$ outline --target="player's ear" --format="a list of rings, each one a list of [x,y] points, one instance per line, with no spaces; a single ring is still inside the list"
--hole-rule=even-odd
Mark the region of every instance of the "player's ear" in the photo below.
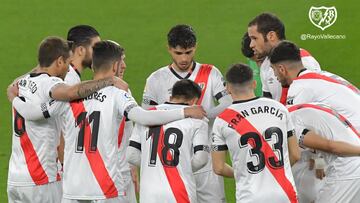
[[[278,41],[278,39],[277,35],[275,31],[271,31],[269,32],[268,32],[266,36],[268,41],[273,42]]]
[[[253,90],[255,90],[257,85],[257,84],[256,80],[253,80],[251,85]]]
[[[114,74],[118,73],[119,66],[119,62],[117,61],[115,61],[112,65],[112,71]]]
[[[83,46],[79,46],[77,47],[76,47],[75,51],[77,55],[81,56],[85,56],[86,54],[86,48]]]

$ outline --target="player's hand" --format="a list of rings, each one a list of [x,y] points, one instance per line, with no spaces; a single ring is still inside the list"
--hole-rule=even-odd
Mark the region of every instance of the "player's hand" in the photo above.
[[[12,84],[8,86],[7,91],[7,96],[9,101],[12,102],[14,98],[18,96],[19,91],[18,84],[16,83],[12,83]]]
[[[315,173],[316,177],[317,178],[321,180],[325,177],[325,173],[324,169],[315,169]]]
[[[206,116],[206,112],[203,108],[202,106],[189,106],[191,107],[186,107],[184,110],[185,117],[189,117],[193,118],[200,119],[204,118]]]
[[[129,88],[129,85],[122,79],[118,77],[114,76],[113,77],[113,86],[114,86],[127,92]]]
[[[132,180],[134,184],[135,190],[136,193],[138,194],[140,190],[139,180],[137,171],[137,167],[133,165],[130,166],[131,170],[131,174]]]

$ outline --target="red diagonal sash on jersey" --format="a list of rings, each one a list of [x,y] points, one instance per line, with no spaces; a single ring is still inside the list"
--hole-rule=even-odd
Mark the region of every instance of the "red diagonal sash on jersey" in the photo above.
[[[124,116],[123,118],[120,125],[118,133],[118,149],[120,146],[123,138],[124,132],[125,127],[126,119]]]
[[[207,87],[207,83],[212,69],[212,66],[208,64],[202,64],[200,68],[194,81],[196,83],[201,87],[202,91],[201,96],[198,101],[197,104],[200,106],[202,101]]]
[[[190,201],[183,181],[177,169],[177,167],[169,167],[162,165],[169,183],[176,200],[176,202],[181,203],[190,203]],[[159,140],[161,142],[159,142],[157,150],[159,158],[162,159],[162,152],[164,145],[163,140],[164,142],[164,133],[163,128],[161,125]],[[171,155],[169,150],[167,154],[167,159],[171,161]]]
[[[300,49],[300,57],[304,57],[311,56],[311,55],[308,51],[304,49]]]
[[[286,87],[282,87],[282,89],[280,101],[281,104],[286,105],[287,96],[288,94],[288,89],[290,88]]]
[[[291,202],[296,203],[297,201],[296,193],[293,186],[290,182],[285,175],[285,172],[283,166],[282,168],[278,168],[276,169],[270,166],[268,161],[265,161],[265,164],[268,169],[282,188]],[[239,133],[240,136],[249,132],[254,132],[258,134],[261,139],[262,145],[261,150],[264,154],[266,158],[270,157],[274,157],[277,162],[277,158],[272,149],[261,134],[257,130],[254,126],[243,117],[241,115],[241,119],[237,125],[233,126],[235,130]],[[238,118],[239,113],[231,109],[225,109],[218,117],[222,119],[226,122],[230,124],[233,122],[231,122],[234,118]],[[250,145],[254,147],[254,142],[249,142]]]
[[[305,79],[317,79],[324,80],[329,82],[338,84],[343,85],[347,87],[357,94],[360,94],[360,90],[356,87],[349,83],[348,84],[344,84],[344,83],[333,78],[323,75],[322,75],[318,73],[314,73],[310,72],[312,73],[306,73],[294,79],[294,80]]]
[[[24,154],[25,158],[25,159],[29,173],[32,179],[36,185],[41,185],[46,184],[49,182],[48,177],[44,169],[43,168],[39,159],[32,143],[25,129],[23,130],[25,130],[21,136],[20,134],[20,144]],[[20,119],[16,119],[15,121],[15,125],[17,125],[19,130],[20,129],[21,129],[23,125],[24,120]],[[15,119],[17,113],[15,109],[13,109],[14,117]]]
[[[360,138],[360,134],[346,118],[337,112],[336,112],[333,110],[332,109],[317,105],[311,104],[297,104],[299,105],[290,106],[292,107],[288,108],[289,112],[292,112],[299,109],[304,108],[311,108],[320,110],[328,113],[335,116],[336,117],[342,122],[349,126],[352,131]]]
[[[176,167],[167,167],[163,165],[163,168],[165,172],[167,178],[172,191],[175,197],[177,203],[190,203],[190,201],[183,181]],[[162,155],[162,150],[164,146],[164,135],[163,126],[161,126],[159,138],[159,145],[158,143],[157,149],[158,155],[162,162],[163,164]],[[171,161],[171,155],[169,150],[167,154],[167,159]],[[148,110],[156,110],[156,107],[153,107]]]
[[[97,151],[89,153],[90,149],[91,129],[90,127],[87,123],[85,127],[84,140],[84,152],[88,158],[89,164],[94,175],[96,179],[106,198],[111,198],[116,197],[118,196],[118,192],[116,187],[107,170],[100,154],[98,150],[95,150]],[[75,120],[82,112],[86,112],[85,108],[82,101],[78,101],[74,102],[71,102],[70,104]]]

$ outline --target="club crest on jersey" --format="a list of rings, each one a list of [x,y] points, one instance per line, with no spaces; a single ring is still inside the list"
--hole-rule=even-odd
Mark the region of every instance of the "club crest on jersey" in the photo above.
[[[337,18],[337,11],[335,7],[334,6],[330,7],[320,6],[322,7],[316,7],[312,6],[309,10],[309,18],[312,24],[324,31],[327,28],[334,24]]]
[[[200,85],[201,90],[204,90],[206,84],[204,83],[198,83],[199,87]]]

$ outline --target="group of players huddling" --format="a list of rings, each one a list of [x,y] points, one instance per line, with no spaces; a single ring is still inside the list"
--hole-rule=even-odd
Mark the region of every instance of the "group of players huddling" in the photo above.
[[[104,203],[117,202],[132,203],[137,202],[136,193],[139,189],[139,202],[188,202],[211,203],[226,202],[223,177],[236,178],[236,202],[327,202],[360,202],[360,107],[360,91],[346,80],[330,72],[322,71],[318,62],[305,50],[286,40],[284,25],[274,14],[262,13],[250,21],[242,42],[242,54],[258,63],[263,91],[262,97],[257,97],[254,92],[257,85],[251,68],[245,64],[234,64],[229,67],[224,80],[222,74],[214,65],[197,63],[194,59],[197,43],[195,32],[190,25],[177,25],[171,28],[167,36],[169,53],[173,59],[171,63],[155,71],[147,78],[141,108],[135,101],[126,82],[122,79],[126,68],[124,48],[114,41],[101,39],[97,29],[87,25],[74,26],[68,31],[67,40],[57,37],[47,37],[39,45],[37,67],[16,79],[8,86],[7,95],[13,106],[13,121],[12,154],[9,162],[8,185],[7,191],[9,202],[89,202]],[[81,74],[88,66],[93,72],[93,80],[81,82]],[[228,150],[233,164],[225,163]],[[140,171],[139,179],[136,172],[139,167]]]

